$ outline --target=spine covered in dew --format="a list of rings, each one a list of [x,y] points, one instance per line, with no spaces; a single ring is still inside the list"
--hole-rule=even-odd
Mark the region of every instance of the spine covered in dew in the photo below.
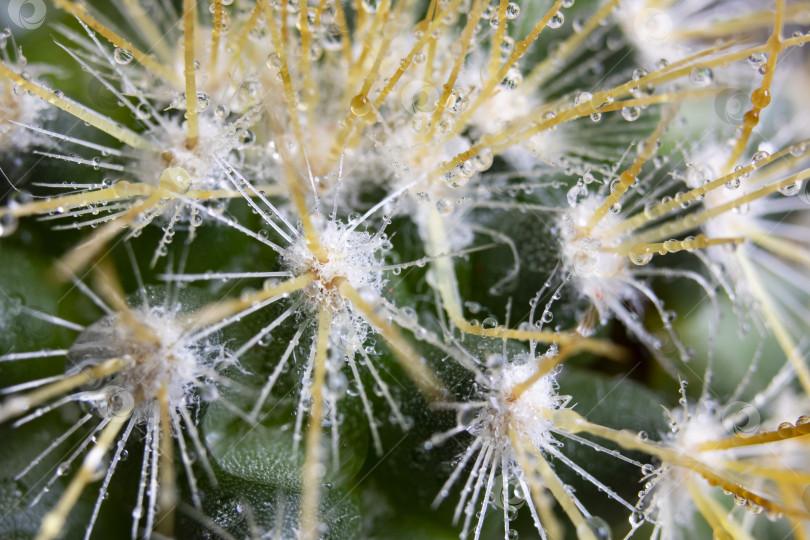
[[[8,186],[0,207],[0,427],[6,452],[0,452],[0,537],[31,538],[501,538],[807,538],[810,517],[808,321],[810,317],[810,113],[806,101],[810,7],[805,1],[500,0],[340,1],[196,0],[29,0],[8,2],[8,28],[0,31],[0,169]]]

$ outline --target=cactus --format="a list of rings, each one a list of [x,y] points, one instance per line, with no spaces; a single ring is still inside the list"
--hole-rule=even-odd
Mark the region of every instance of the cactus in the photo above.
[[[805,1],[691,0],[394,1],[164,0],[10,0],[0,43],[0,166],[8,186],[0,210],[0,431],[3,437],[0,536],[11,538],[581,538],[806,538],[810,533],[810,473],[806,466],[810,416],[807,323],[810,318],[810,152],[806,98],[810,7]]]

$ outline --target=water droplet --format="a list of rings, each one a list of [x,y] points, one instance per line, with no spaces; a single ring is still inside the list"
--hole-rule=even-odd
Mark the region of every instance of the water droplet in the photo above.
[[[752,163],[755,163],[764,159],[768,158],[770,155],[769,151],[761,150],[755,153],[752,157]]]
[[[762,88],[758,88],[752,93],[751,98],[751,102],[754,106],[759,108],[763,108],[769,105],[771,100],[770,92],[766,89]]]
[[[198,111],[202,112],[206,110],[210,103],[210,97],[206,93],[197,91],[197,103]]]
[[[713,78],[713,74],[710,68],[704,67],[697,67],[693,68],[690,74],[690,81],[695,85],[700,87],[707,86],[712,82]]]
[[[117,64],[122,65],[127,65],[132,61],[133,57],[133,53],[125,49],[119,48],[121,47],[116,47],[113,54],[114,60]]]
[[[508,36],[504,36],[503,40],[500,46],[500,50],[503,55],[509,55],[514,49],[515,44],[514,39]]]
[[[588,195],[588,189],[582,181],[580,181],[570,189],[567,193],[567,201],[571,207],[575,207],[579,202],[582,199]]]
[[[547,24],[548,27],[554,29],[560,28],[564,23],[564,16],[562,12],[558,12],[550,18]]]
[[[588,92],[581,92],[574,98],[574,105],[577,106],[590,102],[593,98],[592,94]]]
[[[784,422],[779,424],[777,431],[779,436],[785,438],[792,436],[794,428],[794,425],[789,422]]]
[[[653,253],[649,252],[645,253],[638,253],[632,252],[629,256],[632,263],[641,266],[648,264],[652,259]]]
[[[136,118],[140,120],[148,120],[151,115],[151,109],[148,103],[142,102],[137,106],[136,111]]]
[[[364,10],[372,14],[377,12],[380,4],[380,0],[361,0],[361,4]]]
[[[450,94],[446,102],[446,106],[447,110],[454,114],[463,112],[469,106],[469,99],[465,93],[458,89],[454,89]]]
[[[0,237],[6,237],[12,235],[17,229],[19,224],[19,220],[15,215],[11,214],[5,214],[0,217]]]
[[[438,212],[442,215],[447,215],[451,214],[454,208],[454,204],[451,200],[447,199],[441,199],[436,202],[436,208]]]
[[[500,82],[501,86],[509,90],[514,90],[522,83],[523,79],[522,73],[520,71],[517,67],[511,67],[507,72],[505,78]]]
[[[749,56],[748,59],[749,64],[754,68],[758,68],[767,62],[767,54],[762,52],[757,52],[759,53],[754,53]]]
[[[621,111],[622,116],[627,122],[632,122],[636,120],[640,117],[641,111],[639,107],[636,106],[632,107],[623,107]]]
[[[475,170],[480,172],[487,170],[492,166],[493,162],[493,152],[488,148],[483,148],[477,155],[470,159],[470,163]]]
[[[367,95],[363,94],[358,94],[351,100],[350,105],[352,113],[358,116],[364,116],[371,112],[372,108],[372,104]]]
[[[279,54],[275,52],[269,54],[266,60],[266,65],[270,68],[276,70],[281,69],[283,63]]]
[[[781,194],[788,197],[793,196],[797,194],[801,191],[801,186],[802,188],[803,181],[797,181],[790,184],[781,186],[778,190]]]
[[[629,521],[632,527],[635,528],[641,525],[644,521],[644,516],[643,512],[637,510],[632,512],[629,517]]]

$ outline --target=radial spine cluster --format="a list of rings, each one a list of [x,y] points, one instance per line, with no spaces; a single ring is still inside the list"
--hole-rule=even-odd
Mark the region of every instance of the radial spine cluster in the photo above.
[[[809,0],[356,0],[12,0],[0,11],[0,261],[0,538],[280,538],[284,539],[393,538],[689,539],[810,538],[810,365],[810,109]]]

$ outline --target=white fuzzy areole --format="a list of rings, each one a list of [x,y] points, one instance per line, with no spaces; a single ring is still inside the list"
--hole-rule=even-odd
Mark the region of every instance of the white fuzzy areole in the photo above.
[[[632,280],[629,270],[630,264],[627,256],[602,250],[601,248],[619,244],[621,237],[611,233],[611,228],[621,221],[619,217],[610,213],[604,216],[595,227],[588,231],[586,225],[603,201],[595,195],[590,195],[580,201],[565,213],[560,224],[561,256],[565,270],[571,273],[577,291],[596,305],[603,317],[609,310],[609,306],[619,301],[636,296],[633,290],[624,280]]]
[[[0,151],[9,150],[22,150],[34,144],[40,136],[31,130],[14,125],[11,122],[29,125],[37,125],[37,121],[43,110],[48,107],[48,103],[38,97],[31,95],[24,91],[20,94],[13,84],[7,81],[0,81]]]
[[[316,273],[316,280],[304,289],[304,294],[319,304],[336,306],[340,304],[340,295],[334,286],[336,280],[344,279],[365,297],[379,298],[385,282],[382,268],[384,255],[391,247],[385,235],[374,235],[365,231],[351,230],[349,225],[333,221],[327,221],[317,216],[312,216],[313,226],[318,230],[319,241],[326,255],[326,261],[319,260],[311,250],[303,234],[298,236],[282,255],[284,265],[295,275],[300,275],[310,272]]]
[[[228,131],[222,122],[214,119],[207,115],[199,115],[199,122],[201,135],[196,146],[192,150],[187,147],[188,132],[186,126],[178,121],[168,121],[161,124],[164,128],[151,134],[160,141],[161,155],[156,157],[151,151],[138,156],[138,180],[157,186],[159,178],[165,169],[175,167],[185,169],[190,177],[190,188],[195,190],[220,189],[231,187],[223,170],[214,162],[213,155],[226,160],[230,151],[238,147],[234,135]]]
[[[546,410],[553,410],[559,407],[560,399],[555,390],[555,383],[553,375],[547,375],[541,378],[521,394],[517,400],[505,402],[513,429],[529,437],[537,448],[541,448],[548,444],[551,438],[550,430],[552,426],[551,422],[543,418],[541,411]],[[529,379],[537,370],[537,361],[511,364],[498,372],[495,378],[495,387],[503,389],[503,394],[508,396],[516,386]]]
[[[206,369],[201,363],[199,348],[189,343],[183,327],[178,324],[175,314],[166,311],[161,307],[140,307],[133,310],[134,324],[121,315],[104,318],[90,326],[78,337],[68,354],[69,359],[80,366],[97,364],[110,358],[122,358],[129,361],[129,365],[111,377],[109,383],[123,388],[133,396],[136,406],[147,404],[156,400],[161,387],[165,384],[170,402],[182,403],[192,389],[205,377]]]
[[[505,365],[493,374],[491,386],[494,390],[489,399],[491,406],[483,408],[468,428],[468,432],[475,436],[487,439],[513,460],[516,460],[510,437],[510,430],[522,438],[527,436],[538,451],[549,445],[552,441],[551,430],[553,424],[542,416],[543,410],[557,410],[568,399],[557,395],[555,376],[553,372],[541,378],[528,388],[516,399],[512,399],[511,393],[515,387],[531,378],[537,368],[537,360],[528,359],[528,355],[521,355],[512,363]]]
[[[656,519],[662,526],[662,538],[681,538],[690,532],[694,519],[695,506],[691,496],[685,487],[690,480],[695,481],[698,488],[704,491],[707,497],[712,497],[712,489],[698,473],[681,466],[669,466],[655,479],[654,486],[653,507],[656,513]],[[711,467],[717,466],[722,471],[722,462],[729,457],[729,451],[725,450],[706,452],[701,452],[698,447],[705,442],[724,438],[729,435],[719,418],[704,405],[691,410],[677,409],[671,413],[679,428],[676,433],[669,433],[665,438],[666,445],[688,456],[699,456],[700,461]]]

